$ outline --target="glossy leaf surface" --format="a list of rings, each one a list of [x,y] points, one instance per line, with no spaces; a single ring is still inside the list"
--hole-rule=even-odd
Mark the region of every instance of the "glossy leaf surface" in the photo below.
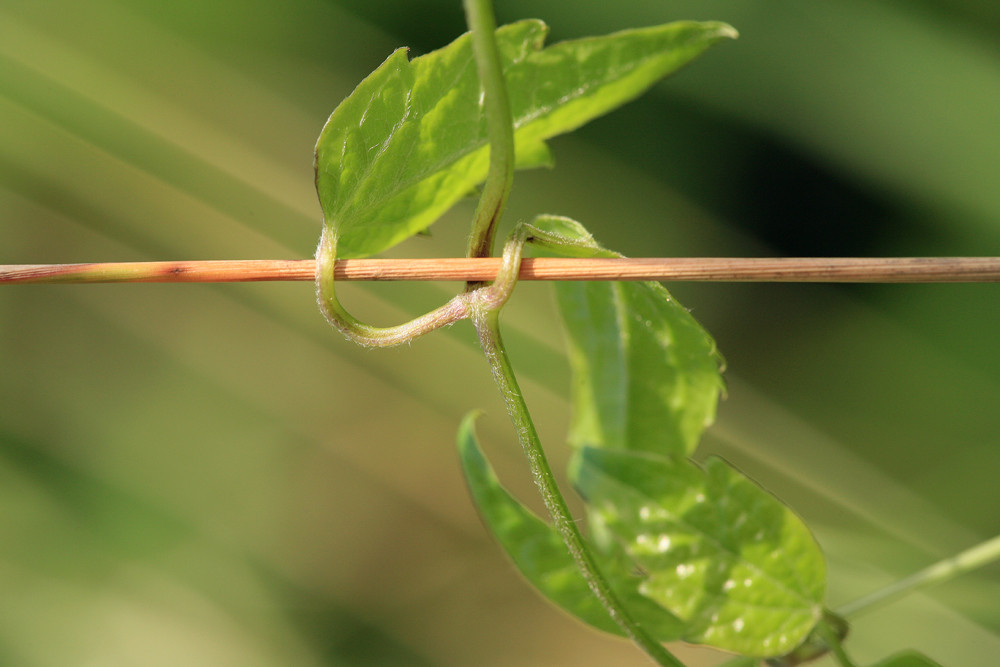
[[[355,89],[335,110],[324,127],[316,147],[316,184],[326,223],[336,228],[339,257],[372,255],[424,229],[486,177],[488,162],[488,145],[480,88],[468,33],[438,50],[409,61],[405,48],[396,51]],[[531,19],[499,28],[497,35],[514,120],[516,149],[519,167],[539,166],[550,161],[545,139],[572,130],[634,98],[664,76],[681,67],[717,41],[737,34],[727,24],[682,22],[561,43],[541,49],[548,29],[542,22]]]
[[[653,282],[559,282],[555,287],[566,332],[573,377],[573,419],[569,439],[574,445],[650,451],[668,454],[691,454],[704,430],[713,420],[722,386],[721,371],[722,362],[713,339],[661,284]],[[621,257],[618,253],[602,248],[582,226],[572,220],[550,216],[537,219],[534,224],[542,230],[565,239],[573,245],[550,246],[556,253],[592,257]]]
[[[620,635],[621,631],[591,591],[556,530],[520,503],[501,485],[478,444],[474,428],[475,413],[464,419],[459,431],[458,446],[464,473],[472,496],[485,523],[524,577],[550,601],[585,623],[603,631]],[[627,608],[659,641],[672,641],[682,636],[682,625],[678,619],[638,592],[639,578],[625,575],[629,565],[621,562],[610,562],[610,557],[603,570]]]
[[[593,515],[622,546],[647,578],[639,590],[685,622],[685,640],[753,656],[783,655],[797,646],[808,634],[822,614],[821,602],[825,591],[825,564],[818,546],[802,521],[779,501],[724,462],[712,457],[703,468],[683,457],[583,447],[575,458],[573,476]]]

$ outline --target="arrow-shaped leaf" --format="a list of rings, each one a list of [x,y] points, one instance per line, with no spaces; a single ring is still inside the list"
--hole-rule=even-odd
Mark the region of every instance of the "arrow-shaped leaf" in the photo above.
[[[339,257],[372,255],[424,229],[484,179],[488,169],[488,146],[481,92],[468,33],[441,49],[408,61],[405,49],[397,50],[336,108],[324,127],[316,147],[316,184],[326,223],[335,227]],[[550,162],[545,139],[576,128],[638,96],[659,79],[686,64],[716,41],[737,35],[728,24],[683,22],[560,43],[542,50],[547,28],[541,21],[528,20],[499,28],[497,36],[514,122],[517,160],[520,167],[538,166]]]

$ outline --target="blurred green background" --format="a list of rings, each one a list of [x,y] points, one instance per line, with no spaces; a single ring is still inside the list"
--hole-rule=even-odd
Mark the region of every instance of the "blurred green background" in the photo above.
[[[644,665],[646,658],[622,641],[594,634],[540,601],[524,586],[483,531],[465,493],[452,442],[458,421],[470,408],[486,409],[480,432],[505,481],[537,508],[519,453],[466,323],[398,350],[368,352],[348,344],[321,320],[309,284],[24,286],[0,288],[0,664],[13,666]],[[575,216],[608,245],[631,255],[1000,255],[1000,5],[990,0],[712,0],[656,2],[498,0],[499,20],[542,17],[557,40],[683,18],[728,20],[742,32],[636,103],[554,144],[557,169],[518,175],[506,224],[542,211]],[[441,46],[464,30],[459,0],[87,0],[5,0],[0,6],[0,263],[309,257],[318,236],[320,215],[312,184],[312,146],[329,112],[395,47],[409,44],[414,55]],[[841,604],[997,533],[1000,459],[1000,288],[991,285],[905,286],[677,285],[671,289],[715,335],[728,361],[729,394],[702,450],[723,455],[791,504],[810,523],[830,558],[830,604]],[[952,666],[989,664],[1000,652],[1000,567],[993,566],[860,619],[848,646],[862,663],[913,646]],[[505,317],[511,351],[557,469],[564,468],[567,372],[547,286],[521,285]],[[350,285],[344,300],[358,315],[387,325],[439,303],[456,285]],[[462,255],[471,201],[391,255]],[[721,654],[681,648],[690,664],[716,665]]]

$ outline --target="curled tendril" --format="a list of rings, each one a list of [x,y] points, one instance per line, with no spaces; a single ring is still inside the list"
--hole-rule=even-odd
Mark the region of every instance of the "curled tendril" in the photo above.
[[[536,230],[529,225],[517,225],[506,241],[503,252],[501,267],[493,283],[457,295],[440,307],[403,324],[390,327],[375,327],[359,320],[346,311],[337,298],[335,290],[336,235],[330,226],[325,224],[316,254],[316,288],[319,307],[329,323],[343,333],[349,340],[366,347],[390,347],[406,343],[429,332],[471,317],[478,311],[498,310],[507,302],[517,282],[524,243],[532,238]]]

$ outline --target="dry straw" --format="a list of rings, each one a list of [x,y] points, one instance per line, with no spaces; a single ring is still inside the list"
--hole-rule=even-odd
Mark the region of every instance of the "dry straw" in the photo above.
[[[898,283],[1000,282],[1000,257],[911,257],[907,258],[625,258],[621,259],[529,258],[522,260],[520,280],[646,280],[669,281]],[[315,260],[238,260],[234,261],[186,261],[74,264],[0,265],[0,283],[215,282],[282,281],[312,281],[315,276]],[[336,267],[336,279],[348,281],[489,281],[494,278],[501,262],[499,258],[441,258],[437,259],[360,259],[338,260]]]

